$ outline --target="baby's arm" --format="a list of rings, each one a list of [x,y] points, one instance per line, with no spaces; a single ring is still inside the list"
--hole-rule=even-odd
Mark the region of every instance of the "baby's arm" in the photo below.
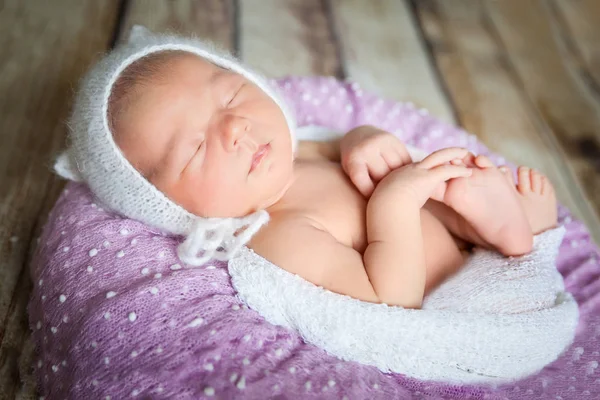
[[[394,204],[386,204],[386,199],[376,196],[377,192],[369,202],[367,209],[367,232],[368,246],[364,254],[364,264],[371,283],[382,302],[407,308],[420,308],[423,300],[426,282],[426,267],[420,215],[421,207],[409,199],[404,199],[399,196],[394,199]]]
[[[360,300],[376,303],[381,302],[370,281],[364,266],[361,254],[352,248],[340,243],[328,232],[324,230],[311,220],[301,216],[271,221],[252,238],[249,245],[253,250],[273,263],[291,273],[296,274],[316,285],[337,293],[351,296]]]
[[[328,232],[309,219],[301,216],[272,221],[252,238],[249,245],[255,252],[282,268],[328,290],[364,301],[415,308],[421,305],[425,284],[425,270],[421,242],[419,209],[386,216],[374,209],[368,223],[373,236],[383,235],[386,239],[373,241],[368,247],[363,256],[357,251],[350,247],[340,243]],[[406,218],[403,220],[394,220],[390,218]]]

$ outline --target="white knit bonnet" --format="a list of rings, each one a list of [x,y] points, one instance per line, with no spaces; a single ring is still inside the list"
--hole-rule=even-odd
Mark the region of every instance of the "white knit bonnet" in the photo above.
[[[168,34],[154,34],[141,26],[133,26],[127,42],[117,47],[97,63],[83,78],[75,99],[73,110],[69,122],[69,136],[70,146],[57,158],[54,168],[59,175],[67,179],[85,182],[100,202],[108,208],[130,218],[138,220],[172,234],[182,235],[187,238],[178,247],[177,252],[180,259],[190,265],[199,266],[211,259],[228,260],[268,221],[270,215],[263,209],[242,218],[205,218],[192,214],[171,200],[141,175],[124,156],[116,144],[110,130],[107,115],[109,97],[113,86],[122,72],[135,61],[151,53],[170,50],[186,51],[197,55],[218,66],[240,74],[258,86],[278,104],[286,119],[292,138],[292,152],[296,149],[295,123],[291,114],[281,99],[262,77],[241,64],[230,54],[216,47],[211,43],[192,38],[185,38]],[[207,196],[211,193],[200,194]]]

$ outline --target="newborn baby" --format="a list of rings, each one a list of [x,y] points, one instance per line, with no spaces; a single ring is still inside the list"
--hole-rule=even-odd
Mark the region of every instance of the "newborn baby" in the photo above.
[[[349,131],[339,142],[300,142],[295,155],[292,150],[290,131],[281,109],[273,99],[247,78],[185,51],[170,50],[150,54],[128,66],[115,83],[108,102],[109,125],[116,143],[126,158],[145,178],[169,198],[194,214],[206,217],[242,217],[258,210],[267,210],[271,220],[252,237],[248,244],[255,252],[282,268],[324,288],[365,301],[419,309],[424,297],[463,264],[469,249],[474,245],[496,250],[506,256],[523,255],[531,250],[533,235],[555,226],[557,219],[555,194],[549,179],[533,169],[519,167],[517,186],[506,167],[497,168],[485,156],[476,156],[461,148],[448,148],[432,153],[420,162],[413,162],[402,142],[391,134],[371,126],[361,126]]]

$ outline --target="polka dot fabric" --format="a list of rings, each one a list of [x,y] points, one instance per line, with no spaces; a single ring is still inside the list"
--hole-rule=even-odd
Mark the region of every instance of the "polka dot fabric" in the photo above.
[[[566,288],[578,301],[581,315],[575,342],[561,357],[538,374],[514,383],[497,386],[450,385],[442,382],[420,381],[397,374],[384,374],[376,368],[340,360],[303,341],[295,332],[268,323],[236,297],[224,263],[217,262],[189,270],[177,260],[176,247],[182,238],[167,236],[141,223],[115,215],[97,205],[86,186],[69,182],[50,214],[31,265],[31,275],[34,285],[29,305],[29,317],[38,356],[33,366],[38,379],[40,393],[47,399],[82,398],[107,399],[143,398],[212,399],[299,399],[382,399],[401,398],[434,399],[594,399],[600,397],[600,334],[599,253],[584,225],[574,219],[564,207],[559,210],[560,223],[568,229],[558,261],[558,269],[565,279]],[[316,124],[344,131],[361,124],[373,124],[394,133],[409,143],[429,151],[448,146],[465,146],[477,153],[488,154],[496,164],[505,162],[500,156],[492,154],[472,135],[442,122],[411,105],[389,101],[363,91],[356,84],[318,77],[314,78],[288,78],[270,82],[280,87],[301,125]]]

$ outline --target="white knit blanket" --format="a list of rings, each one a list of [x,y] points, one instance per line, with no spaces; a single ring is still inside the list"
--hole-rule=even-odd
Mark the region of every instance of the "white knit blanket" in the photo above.
[[[535,236],[534,251],[525,256],[506,258],[487,250],[476,250],[462,269],[427,296],[421,311],[365,302],[328,291],[274,265],[246,247],[228,264],[229,272],[240,299],[270,322],[298,331],[305,340],[344,360],[351,360],[377,367],[385,372],[392,371],[421,379],[449,381],[458,383],[505,382],[535,373],[554,360],[573,342],[579,314],[577,304],[571,294],[565,291],[562,277],[555,267],[555,261],[565,229],[560,227]]]
[[[328,291],[274,265],[246,247],[228,263],[228,269],[239,298],[270,322],[298,331],[305,340],[340,358],[375,366],[385,372],[395,372],[421,379],[468,383],[489,382],[499,384],[535,373],[556,359],[573,341],[579,317],[578,306],[571,294],[565,291],[563,279],[556,267],[556,258],[565,230],[562,226],[535,236],[533,252],[521,257],[504,257],[495,252],[477,249],[463,268],[426,296],[421,311],[365,302]],[[338,135],[313,128],[298,134],[300,139],[322,139]],[[409,147],[413,160],[421,159],[424,153]]]

